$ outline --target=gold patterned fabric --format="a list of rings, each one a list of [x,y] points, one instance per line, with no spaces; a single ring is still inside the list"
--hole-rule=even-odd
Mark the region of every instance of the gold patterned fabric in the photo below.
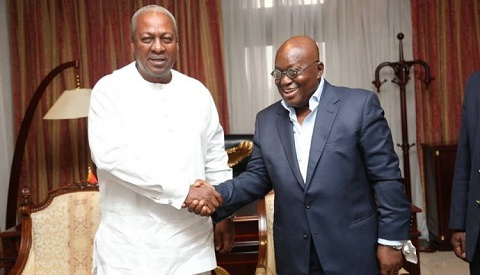
[[[88,192],[80,192],[68,193],[54,198],[52,202],[49,206],[42,210],[31,214],[32,222],[32,245],[26,266],[23,274],[62,274],[91,274],[92,270],[92,256],[94,236],[99,222],[100,217],[98,201],[99,201],[99,191],[90,191]]]

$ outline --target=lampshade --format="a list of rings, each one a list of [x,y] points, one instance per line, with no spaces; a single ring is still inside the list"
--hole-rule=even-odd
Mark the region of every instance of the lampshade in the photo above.
[[[65,90],[62,94],[42,119],[72,119],[86,117],[88,116],[89,107],[90,101],[91,89],[82,88],[78,88],[73,90]]]

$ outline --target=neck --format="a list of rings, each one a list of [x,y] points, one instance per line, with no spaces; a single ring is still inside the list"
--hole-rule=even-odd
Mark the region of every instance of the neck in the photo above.
[[[146,70],[141,68],[141,64],[139,65],[136,61],[135,65],[138,71],[142,77],[143,78],[147,81],[152,83],[156,83],[167,84],[171,82],[172,78],[172,74],[171,70],[169,70],[161,75],[155,75],[149,74]]]
[[[296,108],[295,111],[297,117],[297,121],[298,121],[300,125],[302,125],[304,120],[311,112],[308,105],[300,108]]]

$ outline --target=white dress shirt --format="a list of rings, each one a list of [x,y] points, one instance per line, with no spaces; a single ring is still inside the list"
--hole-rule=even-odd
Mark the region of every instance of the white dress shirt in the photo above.
[[[299,166],[304,182],[306,181],[307,170],[310,150],[314,127],[317,113],[317,109],[323,89],[324,84],[324,80],[322,77],[320,83],[314,94],[310,97],[309,102],[309,108],[311,113],[307,115],[302,124],[299,123],[296,114],[295,108],[288,106],[284,100],[281,101],[282,106],[289,111],[289,118],[292,123],[293,127],[296,154]]]

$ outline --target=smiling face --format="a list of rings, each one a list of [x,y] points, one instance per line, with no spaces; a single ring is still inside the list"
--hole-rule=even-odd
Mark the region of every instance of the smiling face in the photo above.
[[[138,16],[132,37],[132,45],[136,62],[137,69],[144,79],[150,82],[159,83],[169,83],[172,77],[171,70],[176,60],[176,56],[178,47],[177,39],[174,24],[172,20],[167,14],[153,10],[147,10]]]
[[[323,64],[320,62],[314,62],[319,60],[318,48],[315,41],[307,37],[299,36],[287,40],[278,50],[275,59],[275,69],[283,72],[291,68],[302,72],[292,80],[284,73],[281,78],[274,81],[282,98],[289,106],[293,107],[298,111],[308,109],[309,99],[318,87],[323,73]]]

